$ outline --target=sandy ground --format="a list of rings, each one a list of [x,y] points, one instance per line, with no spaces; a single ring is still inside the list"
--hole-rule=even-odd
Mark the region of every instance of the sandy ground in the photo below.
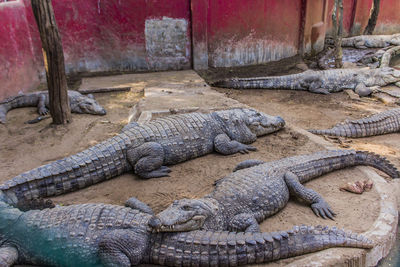
[[[173,166],[171,177],[147,180],[142,180],[132,174],[127,174],[80,191],[53,198],[56,203],[67,204],[98,202],[121,204],[130,197],[134,196],[147,203],[157,212],[169,205],[175,199],[200,197],[212,190],[214,181],[229,173],[237,163],[250,158],[261,159],[267,161],[289,156],[314,152],[323,148],[289,127],[281,131],[259,139],[254,145],[259,150],[250,154],[225,156],[213,154]],[[0,126],[0,136],[2,143],[0,153],[0,183],[20,173],[85,149],[116,134],[127,121],[129,110],[140,98],[142,94],[131,92],[103,94],[94,96],[106,107],[108,114],[102,117],[87,115],[74,115],[72,124],[66,126],[50,127],[50,118],[32,126],[22,123],[36,116],[34,108],[17,109],[8,113],[8,123]],[[241,91],[225,89],[217,89],[228,96],[267,113],[282,116],[289,124],[305,128],[322,128],[329,127],[347,118],[358,118],[389,107],[372,100],[353,101],[344,92],[326,96],[303,92],[256,90]],[[331,206],[338,215],[335,221],[321,219],[313,215],[309,207],[295,200],[291,200],[285,209],[261,224],[262,231],[270,231],[288,229],[297,224],[325,224],[360,232],[367,230],[378,216],[379,210],[379,196],[375,190],[361,195],[357,195],[339,191],[339,186],[347,182],[363,178],[361,171],[352,168],[325,175],[305,185],[320,193]],[[387,156],[400,168],[400,134],[392,134],[384,136],[340,141],[346,146],[368,150]],[[283,265],[293,260],[287,259],[271,265]],[[345,252],[351,254],[351,248]]]

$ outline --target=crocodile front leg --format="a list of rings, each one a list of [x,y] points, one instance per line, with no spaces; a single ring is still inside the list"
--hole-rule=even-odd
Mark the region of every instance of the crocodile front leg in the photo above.
[[[11,266],[12,266],[17,262],[18,258],[18,251],[15,247],[7,246],[2,246],[4,247],[0,247],[0,266],[4,267]]]
[[[246,213],[242,213],[235,215],[229,223],[229,227],[230,231],[236,231],[255,232],[261,232],[259,225],[257,221],[252,214]]]
[[[99,243],[99,256],[103,265],[117,267],[117,266],[128,267],[136,265],[140,263],[149,243],[149,233],[138,233],[131,229],[119,229],[110,232],[105,235]]]
[[[319,80],[313,81],[311,82],[309,87],[309,91],[313,93],[323,94],[328,95],[326,94],[330,94],[329,90],[322,88],[323,84],[321,80],[317,79]]]
[[[134,197],[130,197],[125,203],[125,206],[134,209],[153,215],[154,215],[154,213],[152,209],[145,203],[141,201]]]
[[[46,96],[43,94],[41,94],[39,98],[37,106],[37,110],[39,115],[45,115],[49,113],[49,111],[46,107],[45,104]]]
[[[309,204],[311,204],[311,207],[316,216],[320,216],[325,219],[328,217],[333,220],[335,215],[336,215],[322,197],[316,192],[303,186],[299,181],[298,177],[292,172],[288,172],[284,175],[284,179],[292,196],[295,196],[303,200]]]
[[[152,178],[156,178],[160,177],[169,176],[168,174],[171,170],[167,167],[162,165],[164,161],[164,151],[161,145],[155,142],[148,142],[138,147],[129,149],[127,151],[127,157],[128,161],[132,166],[136,174],[142,178],[146,178],[147,179]]]
[[[220,134],[215,137],[214,141],[214,145],[215,151],[224,155],[229,155],[237,153],[243,153],[241,154],[247,153],[250,151],[255,151],[256,149],[255,147],[248,145],[246,145],[234,140],[231,140],[228,135],[224,134]]]

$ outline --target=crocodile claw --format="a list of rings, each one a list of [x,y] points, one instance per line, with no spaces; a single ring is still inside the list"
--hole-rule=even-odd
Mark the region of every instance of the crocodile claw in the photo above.
[[[330,207],[326,202],[319,202],[312,204],[311,207],[315,215],[324,219],[330,218],[328,219],[334,220],[334,216],[336,216],[336,214]]]
[[[42,116],[45,115],[49,114],[49,110],[46,108],[40,108],[38,112],[40,116],[41,114]]]
[[[254,151],[258,150],[254,147],[249,145],[245,145],[241,144],[243,145],[239,148],[238,152],[240,152],[242,154],[246,154],[250,152],[250,151]]]

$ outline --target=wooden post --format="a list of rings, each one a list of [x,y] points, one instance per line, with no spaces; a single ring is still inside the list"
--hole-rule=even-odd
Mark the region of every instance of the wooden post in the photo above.
[[[342,63],[342,49],[341,44],[342,46],[343,25],[343,0],[335,0],[332,15],[333,30],[334,46],[335,54],[334,52],[335,60],[335,67],[338,68],[342,68],[343,64]]]
[[[373,3],[373,5],[368,23],[363,33],[365,35],[369,35],[373,34],[377,21],[379,13],[380,7],[380,0],[374,0]]]
[[[54,124],[65,124],[71,121],[71,114],[68,96],[67,79],[66,81],[64,58],[61,40],[55,18],[51,0],[31,0],[32,9],[37,23],[44,52],[44,57],[49,95],[49,108]]]

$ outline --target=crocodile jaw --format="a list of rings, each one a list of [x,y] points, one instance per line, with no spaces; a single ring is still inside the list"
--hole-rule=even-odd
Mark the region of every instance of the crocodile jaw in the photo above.
[[[158,232],[177,232],[190,231],[197,230],[201,229],[205,221],[206,217],[202,215],[196,215],[187,221],[182,223],[172,224],[162,224],[156,228],[154,230]]]

